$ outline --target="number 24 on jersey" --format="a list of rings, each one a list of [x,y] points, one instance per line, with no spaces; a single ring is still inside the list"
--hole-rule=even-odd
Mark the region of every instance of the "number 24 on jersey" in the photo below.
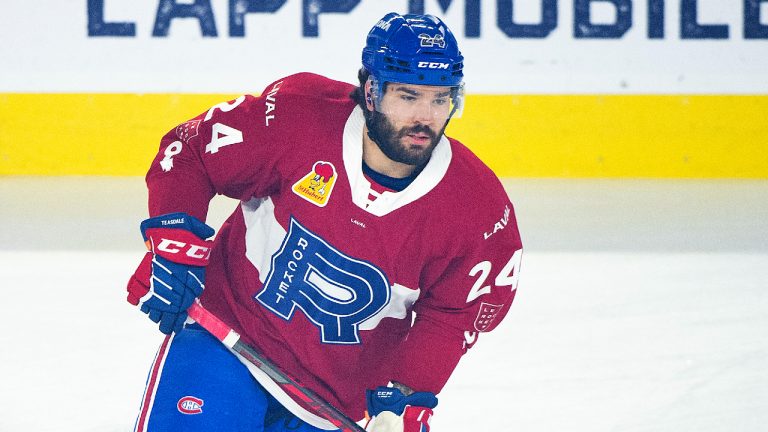
[[[468,303],[483,295],[491,292],[492,288],[491,284],[485,284],[492,272],[493,268],[491,261],[483,261],[473,266],[468,275],[477,278],[469,293],[466,301]],[[512,256],[495,277],[493,285],[499,287],[510,286],[512,292],[517,289],[520,267],[522,256],[522,249],[518,249]]]

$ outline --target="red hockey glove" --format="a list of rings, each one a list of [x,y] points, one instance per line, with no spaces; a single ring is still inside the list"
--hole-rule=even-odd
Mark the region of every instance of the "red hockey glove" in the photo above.
[[[142,234],[150,249],[129,281],[127,287],[129,303],[139,306],[142,312],[146,313],[153,322],[159,323],[159,329],[164,333],[179,332],[187,318],[186,310],[204,290],[205,267],[208,263],[212,242],[205,239],[215,234],[213,229],[195,218],[183,213],[174,213],[144,220],[141,225]]]
[[[438,402],[436,397],[433,393],[425,392],[416,392],[406,397],[398,388],[386,387],[381,386],[374,390],[368,390],[366,395],[368,411],[371,418],[366,426],[366,431],[373,432],[430,432],[429,421]]]

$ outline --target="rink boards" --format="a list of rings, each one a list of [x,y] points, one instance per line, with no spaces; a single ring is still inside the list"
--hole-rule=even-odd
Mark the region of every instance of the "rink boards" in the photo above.
[[[768,50],[768,1],[709,0],[577,0],[455,1],[414,0],[394,2],[308,0],[249,1],[93,0],[77,3],[46,0],[37,2],[10,2],[0,20],[0,39],[17,42],[0,45],[0,175],[139,175],[145,172],[161,136],[172,127],[222,101],[249,92],[258,94],[269,82],[300,71],[309,71],[347,82],[355,81],[366,33],[388,11],[438,14],[454,32],[464,57],[467,104],[464,117],[451,123],[448,133],[466,143],[502,177],[768,178],[768,153],[761,150],[768,140]]]
[[[468,95],[464,116],[453,121],[447,132],[469,146],[502,177],[610,177],[707,178],[768,178],[768,154],[765,150],[768,133],[768,95]],[[153,158],[162,135],[177,124],[206,110],[212,105],[238,96],[234,94],[149,94],[13,93],[0,96],[0,175],[142,175]]]

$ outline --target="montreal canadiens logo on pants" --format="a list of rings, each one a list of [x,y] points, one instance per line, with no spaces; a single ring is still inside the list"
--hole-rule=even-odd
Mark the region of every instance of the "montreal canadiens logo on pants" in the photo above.
[[[186,396],[178,400],[177,407],[178,411],[184,414],[192,415],[202,413],[203,400],[192,396]]]

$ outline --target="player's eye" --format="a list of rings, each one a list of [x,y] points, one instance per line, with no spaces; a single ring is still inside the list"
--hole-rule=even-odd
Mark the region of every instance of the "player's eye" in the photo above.
[[[409,95],[401,95],[401,99],[410,102],[412,102],[416,100],[416,97]]]
[[[440,106],[444,105],[448,103],[448,99],[446,98],[439,98],[441,99],[436,99],[432,102],[436,105]]]

